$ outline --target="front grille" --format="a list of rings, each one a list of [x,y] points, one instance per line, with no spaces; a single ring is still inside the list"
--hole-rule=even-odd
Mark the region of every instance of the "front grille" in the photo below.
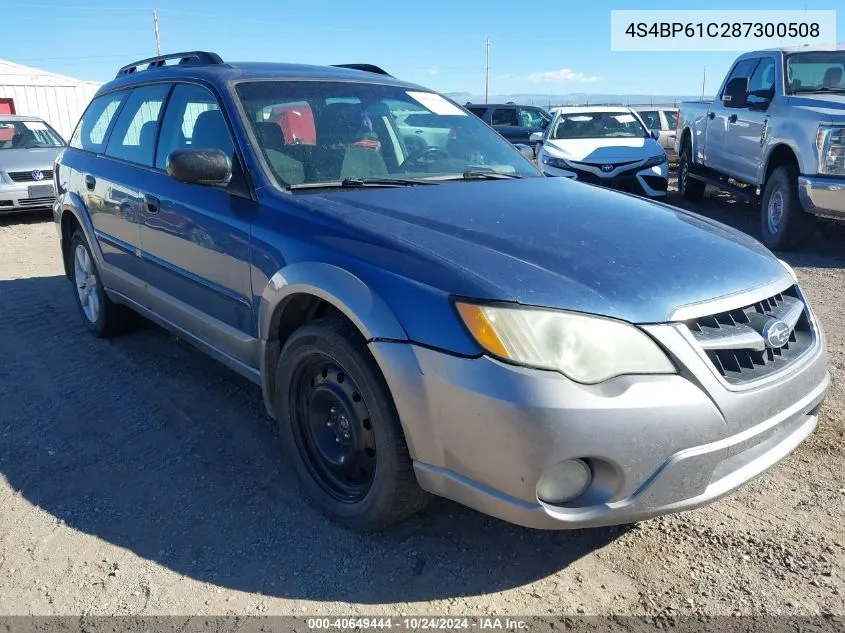
[[[18,202],[20,206],[52,206],[55,201],[55,197],[51,196],[49,197],[29,198],[19,199]]]
[[[40,170],[43,176],[42,180],[36,180],[33,176],[33,171],[7,172],[12,181],[17,182],[37,182],[48,181],[52,179],[53,173],[51,169],[44,170]]]
[[[749,306],[684,322],[719,374],[732,384],[744,384],[755,381],[782,370],[804,354],[814,345],[815,337],[807,309],[795,286],[782,292]],[[774,347],[766,342],[763,334],[765,326],[778,319],[791,327],[787,342],[781,347]]]

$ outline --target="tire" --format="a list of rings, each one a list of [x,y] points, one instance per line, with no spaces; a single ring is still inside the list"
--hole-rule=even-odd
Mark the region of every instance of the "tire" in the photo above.
[[[425,506],[430,497],[417,483],[411,459],[395,406],[385,381],[359,331],[341,316],[318,319],[294,332],[285,344],[278,362],[275,388],[277,417],[283,441],[306,491],[317,507],[334,521],[361,532],[378,531],[406,518]]]
[[[805,212],[798,196],[798,170],[793,166],[781,166],[774,170],[766,183],[761,203],[761,226],[763,243],[772,250],[787,251],[801,248],[807,240],[813,223],[813,216]]]
[[[76,303],[85,325],[91,333],[100,338],[109,337],[125,330],[133,321],[133,314],[129,309],[114,303],[106,295],[99,272],[86,239],[81,230],[76,230],[71,239],[71,277]]]
[[[688,142],[682,149],[679,159],[678,168],[678,191],[682,198],[692,201],[697,201],[702,199],[706,186],[704,182],[695,179],[690,176],[693,165],[691,155],[691,148]]]

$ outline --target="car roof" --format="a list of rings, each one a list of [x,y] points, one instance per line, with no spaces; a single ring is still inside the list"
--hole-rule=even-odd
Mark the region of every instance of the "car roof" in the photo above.
[[[44,122],[44,120],[36,116],[26,115],[22,115],[0,114],[0,122],[23,121],[35,121]]]
[[[205,64],[167,65],[139,70],[120,75],[100,88],[98,94],[109,92],[116,89],[153,81],[178,81],[188,79],[204,80],[214,84],[219,84],[242,80],[290,79],[364,82],[427,90],[420,86],[397,79],[389,75],[350,68],[300,64],[258,62],[207,63]]]
[[[574,106],[558,107],[554,108],[555,112],[563,114],[584,113],[609,112],[610,113],[631,113],[631,108],[624,106],[586,106]]]
[[[466,103],[464,107],[471,108],[469,107],[474,107],[478,108],[482,107],[489,108],[522,107],[526,107],[537,108],[545,110],[542,106],[531,105],[514,103]]]
[[[796,53],[801,52],[816,52],[845,51],[845,43],[841,43],[834,45],[811,45],[784,47],[775,47],[747,53],[744,54],[743,57],[749,56],[753,56],[760,53],[767,52]]]

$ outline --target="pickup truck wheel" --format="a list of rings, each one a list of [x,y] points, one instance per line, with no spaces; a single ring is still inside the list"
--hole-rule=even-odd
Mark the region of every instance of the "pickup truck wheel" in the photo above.
[[[773,171],[765,186],[761,206],[762,240],[766,246],[774,250],[793,250],[801,247],[806,239],[812,223],[812,217],[804,212],[798,194],[797,186],[798,176],[797,171],[794,167],[782,166]]]
[[[133,313],[128,309],[111,301],[106,293],[89,246],[83,233],[78,230],[71,237],[72,278],[75,300],[87,328],[97,337],[107,337],[123,331],[133,320]]]
[[[278,364],[276,387],[277,416],[282,437],[304,487],[317,506],[333,520],[359,531],[377,531],[401,520],[424,507],[430,496],[417,485],[412,462],[394,404],[385,381],[359,332],[342,317],[320,318],[294,332],[284,346]]]
[[[706,185],[701,181],[691,177],[692,162],[690,145],[688,143],[682,150],[679,158],[678,173],[678,190],[681,197],[694,201],[700,200],[703,196]]]

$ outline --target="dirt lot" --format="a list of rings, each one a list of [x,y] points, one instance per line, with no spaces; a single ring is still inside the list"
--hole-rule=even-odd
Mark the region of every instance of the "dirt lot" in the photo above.
[[[90,338],[76,313],[69,284],[61,275],[55,230],[48,217],[0,219],[0,610],[0,614],[562,614],[649,614],[660,618],[688,614],[845,614],[845,311],[845,227],[824,224],[813,250],[789,256],[828,333],[833,384],[816,434],[780,465],[733,496],[705,509],[622,528],[553,533],[531,531],[508,525],[443,500],[383,536],[359,536],[335,527],[304,502],[293,471],[281,458],[276,431],[264,414],[258,389],[154,326],[107,342]],[[725,197],[699,205],[703,212],[756,235],[757,217],[753,209]]]

